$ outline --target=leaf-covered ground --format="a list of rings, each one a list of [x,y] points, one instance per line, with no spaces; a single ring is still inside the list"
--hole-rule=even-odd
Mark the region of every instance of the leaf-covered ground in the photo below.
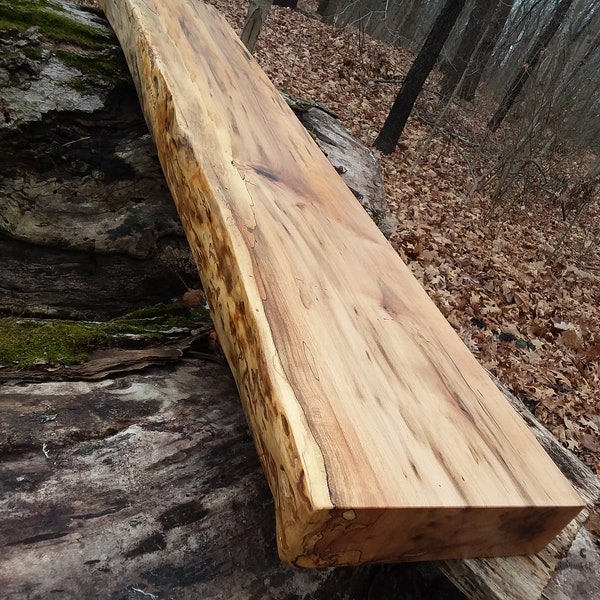
[[[433,73],[414,111],[397,150],[388,157],[375,152],[382,166],[390,207],[400,224],[391,241],[438,306],[481,363],[515,393],[560,440],[600,474],[600,253],[597,246],[600,233],[597,202],[571,228],[557,203],[524,187],[522,196],[508,205],[492,201],[488,190],[470,193],[474,181],[491,160],[490,154],[502,147],[502,130],[481,149],[492,104],[481,96],[476,104],[451,105],[443,116],[444,132],[428,138],[441,112],[437,92],[439,76]],[[297,11],[273,6],[257,44],[255,56],[276,86],[294,95],[325,105],[337,114],[348,129],[368,146],[372,145],[414,56],[407,51],[380,43],[350,27],[337,31],[315,16],[316,0],[300,0]],[[249,0],[208,0],[221,11],[239,33]]]

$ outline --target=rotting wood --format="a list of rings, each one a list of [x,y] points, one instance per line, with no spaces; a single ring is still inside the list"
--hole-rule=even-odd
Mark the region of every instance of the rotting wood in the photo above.
[[[279,553],[282,559],[298,566],[326,566],[367,562],[531,553],[540,549],[582,509],[582,501],[542,449],[340,179],[222,17],[201,2],[142,0],[101,0],[124,50],[168,181],[199,268],[223,348],[234,374],[275,501]]]
[[[21,0],[17,2],[0,2],[0,20],[5,28],[0,39],[0,158],[0,311],[12,314],[87,319],[107,319],[150,304],[167,301],[182,292],[181,275],[190,286],[198,279],[191,254],[159,165],[119,44],[99,10],[43,0]]]
[[[0,586],[14,600],[46,597],[51,590],[61,589],[61,599],[82,598],[94,600],[120,594],[125,598],[131,585],[160,597],[246,600],[290,594],[306,600],[331,600],[335,593],[349,600],[398,597],[460,599],[436,575],[437,564],[374,566],[353,570],[286,571],[275,561],[274,530],[269,517],[272,504],[257,469],[257,463],[228,371],[222,367],[184,358],[175,368],[152,369],[143,375],[130,375],[101,382],[58,382],[30,385],[4,383],[0,392],[0,452],[4,457],[0,474],[0,546]],[[553,542],[551,561],[546,554],[516,562],[514,558],[451,560],[440,566],[474,600],[589,600],[600,587],[600,560],[588,530],[582,527],[562,560],[565,548]],[[508,395],[533,430],[565,457],[558,462],[578,488],[593,496],[600,490],[597,479],[514,399]],[[36,569],[14,569],[17,564],[37,564]],[[123,504],[131,504],[130,510],[111,510]],[[81,468],[82,457],[95,468]],[[170,481],[168,497],[164,493],[164,481]],[[424,581],[419,574],[425,566],[428,574]],[[81,513],[102,517],[80,519]],[[201,538],[202,552],[193,552]],[[45,442],[50,459],[41,451]]]

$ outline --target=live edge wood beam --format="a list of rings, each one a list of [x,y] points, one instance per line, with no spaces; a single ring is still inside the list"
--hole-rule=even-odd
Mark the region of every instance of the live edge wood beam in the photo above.
[[[162,164],[203,281],[219,337],[235,377],[255,441],[275,502],[279,553],[282,559],[297,566],[349,565],[372,561],[400,561],[526,554],[542,549],[581,509],[584,504],[385,239],[224,20],[214,9],[197,0],[100,0],[124,49]]]

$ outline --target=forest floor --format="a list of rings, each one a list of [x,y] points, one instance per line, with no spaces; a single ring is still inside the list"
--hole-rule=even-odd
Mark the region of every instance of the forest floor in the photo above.
[[[600,202],[591,203],[575,222],[558,201],[532,185],[515,198],[493,200],[493,185],[473,191],[473,184],[501,151],[511,133],[510,119],[492,136],[485,127],[495,105],[480,92],[475,103],[450,104],[440,120],[442,109],[437,92],[440,75],[435,71],[427,82],[395,152],[388,156],[373,150],[382,168],[390,210],[399,224],[390,241],[480,363],[510,389],[560,441],[600,475]],[[414,57],[409,51],[379,42],[351,27],[336,30],[316,16],[316,0],[299,0],[297,11],[273,6],[260,35],[254,56],[279,89],[331,109],[358,139],[371,148]],[[241,31],[249,0],[207,0],[224,14],[235,30]],[[555,169],[565,179],[576,176],[585,167],[572,155]],[[86,4],[95,5],[94,0],[81,0]]]

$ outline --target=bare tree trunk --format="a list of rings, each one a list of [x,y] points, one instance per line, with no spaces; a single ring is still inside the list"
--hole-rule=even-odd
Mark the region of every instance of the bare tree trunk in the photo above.
[[[574,0],[561,0],[555,9],[549,22],[543,30],[538,39],[534,45],[517,75],[507,90],[497,110],[488,124],[488,128],[492,131],[496,131],[508,113],[531,74],[534,71],[542,57],[545,50],[563,21],[573,1]]]
[[[339,11],[340,7],[340,0],[319,0],[317,12],[322,17],[325,22],[329,23],[333,23],[336,15]]]
[[[392,153],[396,146],[415,102],[427,77],[434,66],[446,40],[458,18],[466,0],[447,0],[435,22],[419,54],[413,63],[380,133],[374,143],[375,147],[386,154]]]
[[[244,26],[240,38],[249,51],[253,53],[258,38],[263,24],[265,21],[272,4],[274,0],[250,0],[250,3]]]
[[[461,99],[472,101],[474,97],[482,75],[510,13],[515,0],[501,0],[496,9],[491,21],[486,29],[478,46],[474,51],[459,87],[458,94]]]
[[[470,14],[468,22],[455,55],[451,62],[441,84],[441,93],[442,97],[445,102],[449,100],[457,86],[463,77],[470,59],[477,46],[481,39],[485,26],[486,21],[494,7],[490,0],[477,0]]]

